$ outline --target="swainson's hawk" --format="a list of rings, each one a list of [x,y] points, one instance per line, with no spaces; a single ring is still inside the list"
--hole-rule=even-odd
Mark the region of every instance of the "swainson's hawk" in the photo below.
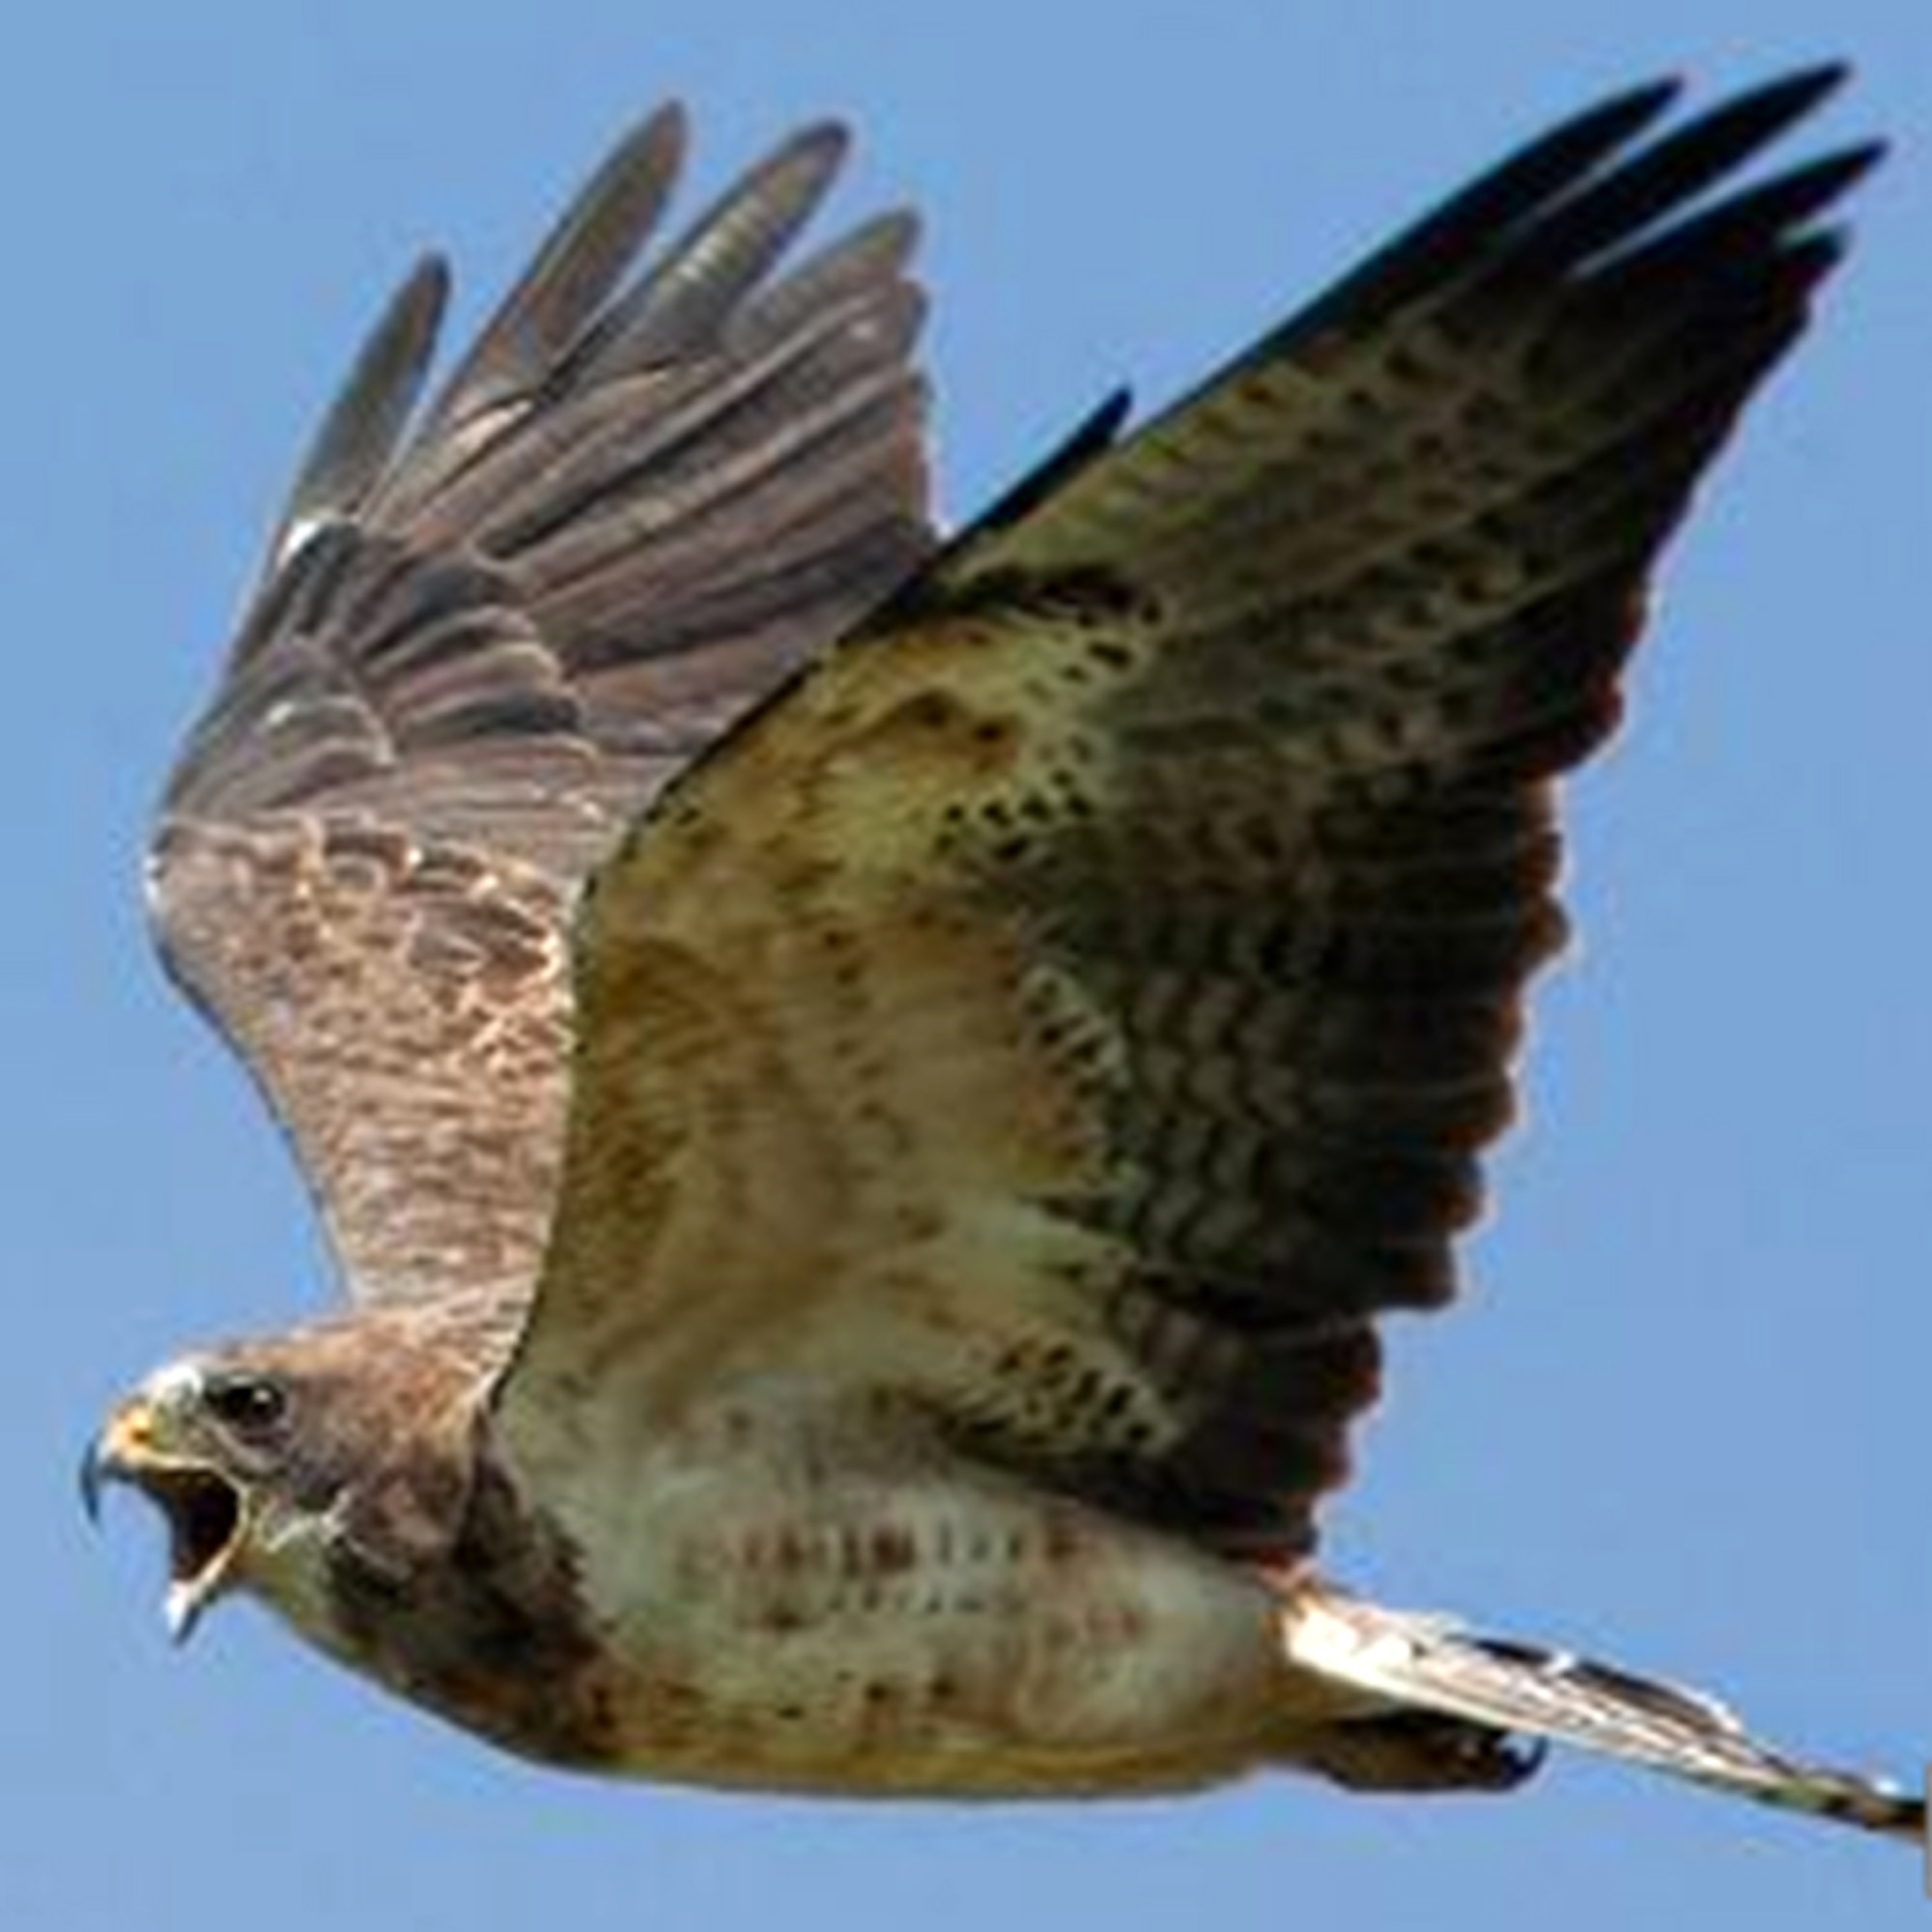
[[[1126,435],[1112,406],[988,514],[939,548],[925,521],[910,220],[889,214],[783,274],[776,265],[835,174],[842,137],[814,128],[755,168],[680,241],[648,253],[684,139],[667,111],[614,153],[435,399],[417,408],[446,279],[431,261],[397,295],[304,466],[221,685],[173,775],[151,858],[153,915],[170,969],[252,1067],[307,1173],[349,1289],[344,1312],[286,1334],[186,1355],[115,1410],[86,1469],[146,1489],[171,1522],[174,1624],[243,1586],[357,1670],[514,1750],[581,1767],[722,1785],[851,1793],[1096,1794],[1179,1790],[1281,1766],[1383,1790],[1509,1787],[1555,1738],[1800,1811],[1908,1835],[1923,1807],[1877,1782],[1770,1751],[1704,1696],[1355,1599],[1314,1568],[1315,1514],[1378,1383],[1378,1318],[1450,1298],[1454,1237],[1477,1210],[1480,1152],[1505,1125],[1525,981],[1561,942],[1555,781],[1611,731],[1653,561],[1744,403],[1792,344],[1841,246],[1826,213],[1875,156],[1866,145],[1738,180],[1837,79],[1818,71],[1669,125],[1672,85],[1638,88],[1562,125],[1460,193],[1165,413]]]

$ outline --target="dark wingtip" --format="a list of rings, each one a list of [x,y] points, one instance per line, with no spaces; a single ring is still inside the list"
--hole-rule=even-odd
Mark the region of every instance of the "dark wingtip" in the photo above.
[[[841,120],[828,117],[805,125],[783,140],[773,158],[787,160],[794,156],[810,155],[830,169],[842,164],[851,152],[854,138],[850,125]]]
[[[1833,194],[1842,193],[1866,176],[1887,158],[1890,151],[1890,143],[1883,138],[1872,138],[1833,153],[1817,165],[1833,171]]]
[[[286,560],[293,532],[320,518],[354,511],[374,487],[398,448],[416,404],[434,354],[450,296],[452,275],[445,256],[430,250],[419,256],[359,345],[348,376],[327,407],[305,450],[269,546],[266,570],[270,575]]]
[[[107,1474],[99,1439],[88,1444],[81,1457],[77,1473],[78,1490],[83,1510],[91,1525],[98,1526],[100,1519],[103,1489]]]
[[[1808,116],[1846,82],[1851,71],[1848,63],[1832,61],[1798,70],[1744,90],[1714,109],[1708,120],[1747,131],[1740,144],[1754,149],[1768,144],[1783,131]]]
[[[1743,99],[1760,99],[1772,104],[1770,111],[1784,113],[1797,119],[1845,85],[1853,71],[1850,61],[1834,57],[1799,68],[1747,91]]]
[[[1610,96],[1577,116],[1572,126],[1588,126],[1607,130],[1616,127],[1631,134],[1653,121],[1681,99],[1688,85],[1684,75],[1670,72],[1633,85]]]
[[[1586,165],[1594,165],[1629,144],[1662,118],[1684,98],[1689,82],[1680,74],[1662,74],[1619,91],[1584,108],[1537,136],[1503,161],[1503,170],[1532,155],[1576,156]]]
[[[613,154],[624,155],[648,151],[663,143],[671,144],[680,159],[690,141],[691,117],[687,102],[672,96],[639,117],[631,131],[617,143]]]
[[[411,318],[412,332],[433,337],[437,334],[453,290],[453,270],[448,257],[440,250],[430,249],[419,254],[398,291],[395,309]]]

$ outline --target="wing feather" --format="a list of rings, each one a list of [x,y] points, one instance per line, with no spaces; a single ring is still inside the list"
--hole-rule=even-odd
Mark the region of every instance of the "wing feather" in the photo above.
[[[448,280],[434,258],[407,280],[372,334],[302,467],[218,691],[185,744],[166,793],[149,865],[155,925],[170,970],[243,1056],[294,1143],[355,1296],[528,1293],[554,1199],[572,1014],[564,934],[582,877],[670,773],[897,582],[927,546],[911,218],[896,214],[867,224],[791,275],[776,274],[781,255],[828,190],[845,143],[836,128],[809,128],[738,182],[681,241],[637,268],[668,205],[686,143],[680,109],[644,120],[594,175],[413,427]]]
[[[585,333],[596,322],[666,213],[689,146],[688,121],[681,105],[673,101],[654,111],[617,144],[553,229],[527,268],[483,327],[429,412],[426,429],[434,432],[472,421],[507,405],[526,405],[553,383]]]
[[[1315,1500],[1345,1472],[1348,1421],[1375,1393],[1378,1315],[1449,1297],[1456,1237],[1480,1206],[1480,1154],[1507,1121],[1524,985],[1563,938],[1553,782],[1611,729],[1651,564],[1741,407],[1796,336],[1836,245],[1812,220],[1871,160],[1863,150],[1701,202],[1830,88],[1817,73],[1768,88],[1650,139],[1671,90],[1644,89],[1580,118],[1505,163],[1179,406],[1115,446],[1103,415],[847,640],[669,788],[599,875],[579,937],[580,1040],[561,1206],[529,1329],[498,1398],[511,1450],[541,1485],[618,1488],[638,1433],[732,1387],[811,1387],[1063,1491],[1278,1561],[1308,1549]]]
[[[327,412],[302,463],[269,548],[269,569],[272,574],[327,520],[355,513],[389,466],[426,379],[450,292],[449,270],[440,256],[427,256],[400,286],[358,353],[350,375]]]

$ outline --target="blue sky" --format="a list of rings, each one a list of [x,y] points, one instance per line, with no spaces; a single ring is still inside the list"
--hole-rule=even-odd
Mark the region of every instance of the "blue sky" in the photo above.
[[[1463,1311],[1398,1335],[1392,1393],[1331,1522],[1334,1566],[1396,1601],[1441,1605],[1709,1683],[1790,1742],[1912,1771],[1932,1745],[1932,1461],[1923,1417],[1932,1335],[1931,652],[1923,611],[1932,534],[1932,11],[1898,0],[1625,0],[1616,7],[1338,0],[989,0],[952,9],[841,0],[109,5],[76,0],[12,22],[0,91],[0,204],[11,255],[1,320],[0,564],[7,589],[0,1153],[9,1221],[0,1605],[0,1920],[60,1932],[370,1926],[839,1927],[1291,1925],[1310,1905],[1345,1927],[1915,1926],[1925,1910],[1911,1858],[1568,1759],[1512,1803],[1365,1804],[1280,1780],[1153,1808],[867,1810],[600,1786],[523,1769],[367,1692],[246,1609],[217,1616],[180,1657],[159,1634],[156,1537],[130,1507],[88,1541],[70,1487],[73,1458],[101,1406],[131,1374],[195,1337],[278,1322],[325,1291],[298,1189],[242,1083],[146,958],[134,883],[146,804],[212,665],[299,440],[374,302],[426,242],[455,250],[471,318],[565,190],[632,114],[673,90],[696,108],[705,182],[806,116],[838,110],[863,130],[846,211],[910,196],[927,211],[945,498],[963,515],[1121,377],[1166,397],[1503,144],[1607,87],[1677,67],[1722,87],[1831,51],[1862,70],[1830,132],[1891,131],[1901,152],[1861,203],[1861,250],[1805,351],[1735,448],[1672,562],[1627,736],[1576,794],[1574,885],[1586,943],[1539,1000],[1527,1127],[1510,1144]]]

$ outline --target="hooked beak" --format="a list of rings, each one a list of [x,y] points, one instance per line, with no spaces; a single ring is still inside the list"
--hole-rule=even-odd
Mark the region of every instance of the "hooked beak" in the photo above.
[[[234,1482],[172,1438],[184,1433],[166,1390],[143,1390],[122,1405],[83,1456],[78,1478],[82,1501],[90,1520],[98,1521],[104,1489],[108,1483],[126,1483],[142,1491],[160,1508],[168,1526],[170,1579],[163,1602],[164,1619],[172,1640],[185,1643],[205,1609],[227,1586],[243,1542],[245,1512],[243,1495]]]

